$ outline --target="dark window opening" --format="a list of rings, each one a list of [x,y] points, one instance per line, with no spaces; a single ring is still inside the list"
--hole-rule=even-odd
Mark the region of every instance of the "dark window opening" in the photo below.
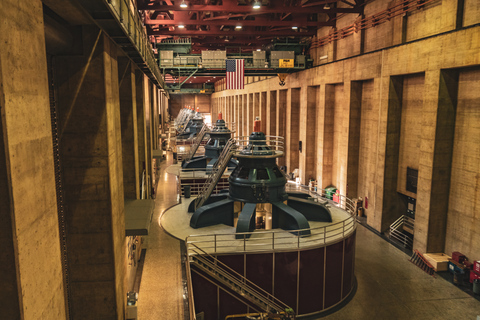
[[[410,192],[417,193],[417,192],[418,170],[408,167],[407,168],[406,186],[406,190]]]
[[[238,178],[243,179],[248,179],[250,170],[248,169],[250,168],[242,167],[240,170],[239,175],[238,173]]]
[[[268,173],[266,169],[257,169],[257,173],[256,176],[257,180],[268,180],[269,178]]]
[[[283,177],[283,175],[281,171],[280,171],[278,167],[274,167],[273,170],[274,173],[277,178],[279,178]]]

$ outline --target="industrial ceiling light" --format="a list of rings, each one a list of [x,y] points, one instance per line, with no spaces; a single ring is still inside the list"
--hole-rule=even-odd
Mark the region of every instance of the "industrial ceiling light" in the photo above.
[[[181,8],[187,8],[188,7],[187,3],[183,0],[182,1],[180,5]]]
[[[240,25],[238,25],[234,28],[238,30],[243,28],[242,27],[241,25]]]
[[[296,26],[292,26],[293,31],[294,30],[297,30],[299,28]]]
[[[330,3],[326,3],[323,8],[323,9],[328,10],[332,9],[331,8],[329,4]]]
[[[256,51],[261,51],[261,49],[256,49]]]
[[[261,3],[257,0],[255,0],[253,4],[253,9],[260,9],[261,5]]]
[[[178,25],[178,28],[182,29],[186,26],[183,25]]]

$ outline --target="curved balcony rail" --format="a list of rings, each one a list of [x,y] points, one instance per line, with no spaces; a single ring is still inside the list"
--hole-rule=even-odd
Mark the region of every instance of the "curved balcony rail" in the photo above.
[[[235,138],[235,142],[237,147],[234,156],[242,156],[244,157],[252,154],[252,151],[254,151],[256,156],[273,156],[278,157],[284,154],[284,138],[279,136],[264,136],[267,138],[264,140],[249,140],[249,136],[240,136]]]
[[[341,240],[352,233],[356,228],[356,219],[354,213],[354,204],[352,200],[340,194],[338,203],[328,199],[325,190],[318,192],[313,191],[307,186],[298,186],[292,183],[287,183],[287,191],[302,191],[307,192],[312,197],[314,201],[325,202],[332,207],[334,206],[343,210],[347,213],[347,218],[341,221],[318,227],[314,227],[307,229],[293,230],[273,230],[257,231],[245,233],[220,233],[205,235],[192,235],[187,237],[185,241],[187,245],[192,244],[211,254],[216,253],[266,252],[286,250],[298,250],[325,246]],[[311,235],[306,237],[302,236],[309,229]],[[239,235],[244,237],[241,239],[235,239]],[[195,254],[190,251],[189,254]]]

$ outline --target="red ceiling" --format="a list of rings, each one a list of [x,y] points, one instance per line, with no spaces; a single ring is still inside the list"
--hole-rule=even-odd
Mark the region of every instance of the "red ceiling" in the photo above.
[[[302,39],[316,35],[317,29],[323,26],[335,26],[337,14],[344,14],[353,13],[358,15],[362,12],[364,0],[261,0],[261,9],[253,9],[253,0],[138,0],[138,9],[144,11],[144,18],[148,34],[152,36],[152,40],[160,43],[161,39],[181,36],[192,38],[193,48],[196,53],[200,49],[222,49],[227,45],[245,46],[254,49],[269,43],[274,39]],[[186,9],[179,6],[183,1],[187,4]],[[241,30],[235,27],[242,26]],[[184,28],[178,26],[183,24]],[[293,30],[294,26],[299,28]]]

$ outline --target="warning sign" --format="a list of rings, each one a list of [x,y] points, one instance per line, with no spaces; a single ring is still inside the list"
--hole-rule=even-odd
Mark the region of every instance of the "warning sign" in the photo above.
[[[294,59],[279,59],[279,68],[293,68],[294,66]]]

